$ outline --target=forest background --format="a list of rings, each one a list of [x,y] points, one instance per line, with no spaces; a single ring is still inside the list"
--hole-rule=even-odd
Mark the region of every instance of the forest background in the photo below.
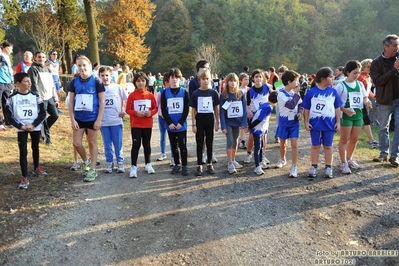
[[[162,73],[172,67],[179,67],[185,76],[195,75],[195,64],[198,59],[205,58],[211,62],[212,72],[221,75],[231,72],[240,73],[247,64],[251,69],[277,67],[283,64],[299,72],[313,73],[323,66],[336,67],[354,59],[376,58],[382,51],[382,41],[387,34],[398,34],[399,17],[397,0],[217,0],[123,0],[119,1],[67,0],[3,0],[0,6],[0,41],[7,40],[14,44],[14,66],[22,59],[24,51],[29,50],[33,52],[40,50],[47,52],[55,48],[61,56],[65,73],[69,72],[73,56],[77,53],[89,56],[92,61],[107,65],[115,63],[128,64],[132,69]]]

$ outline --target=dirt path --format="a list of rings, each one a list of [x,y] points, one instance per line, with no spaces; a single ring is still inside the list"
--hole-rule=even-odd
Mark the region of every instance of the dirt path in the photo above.
[[[399,265],[399,184],[398,171],[387,166],[358,160],[364,168],[346,177],[340,174],[338,166],[334,167],[336,178],[329,180],[319,177],[312,182],[306,178],[309,162],[309,139],[307,133],[303,133],[300,148],[299,178],[288,179],[289,164],[282,169],[269,169],[264,176],[256,176],[253,172],[254,164],[247,165],[235,175],[228,175],[226,167],[225,138],[221,132],[215,135],[215,147],[219,162],[215,164],[216,176],[194,177],[195,145],[192,132],[188,134],[190,176],[186,177],[170,175],[169,160],[153,163],[157,174],[149,175],[144,172],[143,156],[141,150],[139,164],[139,178],[129,179],[127,174],[101,174],[94,183],[74,182],[76,190],[74,199],[42,216],[35,225],[23,231],[18,241],[0,248],[0,264],[5,265],[205,265],[313,265],[334,258],[352,265]],[[360,256],[347,253],[337,257],[335,251],[355,251],[392,250],[397,252],[384,257]],[[153,129],[153,161],[159,153],[158,128]],[[274,164],[277,160],[278,145],[273,143],[269,145],[269,158]],[[130,161],[130,140],[124,144],[127,166]],[[237,157],[243,160],[246,151],[240,150]],[[126,129],[125,134],[128,140],[130,132]]]

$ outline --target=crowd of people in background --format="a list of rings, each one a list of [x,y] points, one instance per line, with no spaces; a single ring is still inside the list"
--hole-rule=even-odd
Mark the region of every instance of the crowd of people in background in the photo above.
[[[333,70],[329,67],[322,67],[314,75],[300,74],[282,65],[276,69],[272,67],[267,70],[256,69],[252,71],[246,65],[241,73],[230,73],[223,77],[213,74],[208,61],[200,60],[196,65],[197,75],[185,79],[178,68],[173,68],[164,73],[137,72],[115,62],[113,68],[93,63],[85,55],[75,55],[71,72],[75,77],[63,88],[59,77],[60,67],[57,51],[31,53],[26,50],[23,61],[17,64],[14,71],[10,59],[14,46],[8,42],[2,43],[0,61],[0,88],[1,106],[4,116],[0,116],[0,130],[15,126],[18,132],[18,143],[20,151],[21,181],[19,188],[26,189],[29,184],[27,156],[27,139],[29,134],[32,140],[33,174],[43,176],[48,175],[39,165],[39,139],[49,146],[53,145],[50,130],[57,120],[61,111],[58,104],[62,89],[67,92],[66,103],[73,133],[74,161],[71,170],[83,170],[84,181],[93,181],[99,176],[96,167],[98,163],[98,131],[102,134],[106,164],[104,173],[125,173],[125,163],[123,152],[123,118],[129,115],[132,143],[129,177],[137,178],[139,174],[138,157],[143,146],[145,170],[148,174],[155,174],[151,161],[151,145],[153,118],[156,114],[160,132],[161,155],[156,160],[161,161],[167,159],[166,134],[169,138],[171,174],[189,175],[187,144],[187,132],[190,127],[195,136],[196,146],[195,176],[215,175],[214,163],[218,162],[214,150],[214,133],[220,130],[226,137],[227,172],[233,174],[243,167],[236,156],[238,148],[248,151],[242,163],[248,164],[254,161],[254,173],[261,176],[271,164],[266,151],[267,137],[271,115],[275,112],[277,129],[272,133],[279,146],[279,158],[273,158],[276,168],[283,168],[287,163],[287,144],[291,145],[291,166],[287,176],[293,178],[298,177],[298,141],[300,137],[300,122],[309,133],[311,142],[308,178],[313,179],[318,175],[319,152],[322,146],[325,159],[324,178],[333,178],[333,155],[334,135],[339,132],[338,148],[341,172],[346,175],[362,167],[355,161],[355,152],[362,127],[367,135],[369,148],[380,148],[380,155],[372,160],[378,162],[388,162],[398,168],[399,138],[399,107],[399,36],[389,34],[383,41],[383,53],[374,59],[351,60]],[[379,126],[378,141],[373,137],[371,125]],[[90,152],[86,153],[83,143],[83,135],[87,140]],[[390,144],[389,129],[394,129],[393,140]],[[191,121],[187,121],[191,111]]]

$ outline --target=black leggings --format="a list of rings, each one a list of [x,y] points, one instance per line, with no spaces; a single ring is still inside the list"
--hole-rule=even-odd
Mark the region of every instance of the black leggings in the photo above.
[[[137,165],[137,161],[139,152],[141,145],[141,141],[144,149],[145,163],[150,163],[151,150],[151,146],[150,144],[152,132],[152,128],[131,128],[132,141],[131,158],[131,164],[135,166]]]
[[[175,164],[180,164],[179,155],[179,148],[183,167],[184,166],[187,166],[187,149],[186,144],[187,132],[185,129],[184,131],[178,132],[174,132],[168,131],[168,134],[174,160]]]
[[[207,150],[207,163],[210,164],[211,162],[213,149],[214,127],[215,119],[213,114],[211,115],[205,115],[197,114],[196,117],[196,125],[197,131],[196,135],[197,151],[197,164],[200,165],[202,164],[202,152],[204,144],[204,139]]]
[[[39,145],[41,133],[41,131],[33,131],[31,132],[25,131],[23,132],[18,132],[18,143],[20,154],[20,164],[22,175],[22,176],[27,177],[28,177],[28,168],[27,153],[28,155],[27,146],[28,134],[30,134],[31,138],[31,145],[34,167],[35,170],[39,165]]]

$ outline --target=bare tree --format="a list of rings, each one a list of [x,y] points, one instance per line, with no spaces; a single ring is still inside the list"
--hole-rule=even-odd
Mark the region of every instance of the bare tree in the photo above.
[[[196,61],[202,60],[206,60],[209,62],[211,70],[212,73],[215,74],[219,75],[220,73],[220,53],[216,51],[216,47],[214,44],[208,45],[203,43],[196,53]]]

